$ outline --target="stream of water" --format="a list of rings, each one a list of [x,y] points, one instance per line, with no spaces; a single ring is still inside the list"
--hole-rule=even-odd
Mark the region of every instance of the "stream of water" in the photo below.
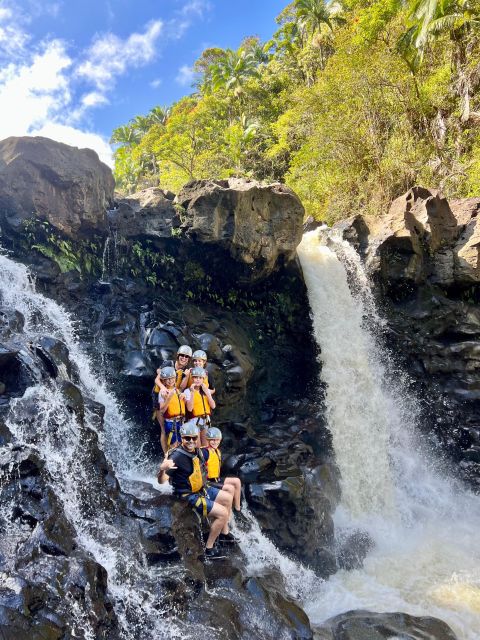
[[[359,529],[368,533],[374,544],[361,569],[350,571],[341,570],[304,596],[304,606],[312,621],[317,623],[350,609],[368,609],[381,612],[396,611],[437,617],[447,622],[462,640],[479,640],[480,630],[480,499],[438,470],[434,454],[424,447],[416,429],[417,414],[415,398],[409,394],[405,381],[393,365],[378,338],[384,326],[377,314],[369,284],[359,257],[350,245],[330,233],[318,230],[305,234],[298,251],[308,291],[316,339],[321,348],[322,377],[326,385],[327,419],[341,476],[342,500],[334,518],[337,531]]]
[[[298,251],[309,293],[316,339],[321,347],[322,377],[326,387],[326,409],[337,461],[342,477],[342,502],[334,516],[337,532],[360,530],[369,534],[374,544],[361,570],[339,571],[325,582],[297,563],[285,558],[263,535],[252,516],[249,534],[239,534],[251,574],[262,573],[266,565],[274,565],[283,574],[288,592],[300,600],[314,624],[351,609],[369,609],[375,611],[402,611],[415,615],[436,616],[451,625],[460,640],[478,640],[480,625],[480,499],[436,469],[435,457],[423,447],[417,435],[415,399],[410,397],[402,375],[393,367],[377,336],[384,326],[375,309],[369,283],[356,252],[344,241],[317,231],[305,235]],[[76,462],[82,444],[75,418],[65,409],[62,395],[53,383],[30,388],[25,395],[33,399],[39,409],[38,437],[33,438],[22,418],[22,398],[11,415],[9,426],[18,442],[36,447],[45,461],[68,518],[75,525],[79,541],[108,571],[110,589],[122,630],[122,640],[186,637],[175,621],[159,620],[156,570],[144,566],[140,552],[102,517],[88,518],[81,506],[86,496],[79,494],[80,478],[88,485],[87,471]],[[120,481],[153,476],[153,468],[137,443],[131,441],[132,430],[113,395],[94,371],[77,341],[75,322],[57,303],[37,293],[27,269],[0,254],[0,297],[4,306],[18,309],[25,318],[25,332],[33,343],[39,336],[52,335],[66,343],[72,361],[77,365],[83,390],[105,406],[105,427],[98,437]],[[79,611],[79,626],[86,638],[90,637],[87,624]],[[51,419],[59,426],[55,435],[49,428]],[[86,497],[95,504],[95,496]]]

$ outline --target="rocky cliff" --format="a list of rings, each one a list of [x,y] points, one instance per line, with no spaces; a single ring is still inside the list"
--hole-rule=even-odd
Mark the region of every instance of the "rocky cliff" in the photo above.
[[[479,225],[480,197],[448,202],[438,191],[415,187],[392,203],[390,210],[384,215],[377,217],[356,216],[337,225],[344,237],[354,244],[363,257],[376,285],[379,300],[389,320],[391,346],[415,381],[423,409],[423,424],[427,426],[459,464],[460,474],[477,486],[480,481],[480,423],[478,416],[480,397],[480,316]]]

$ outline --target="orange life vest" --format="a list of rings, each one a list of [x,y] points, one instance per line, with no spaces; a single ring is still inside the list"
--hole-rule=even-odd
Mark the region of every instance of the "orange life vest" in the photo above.
[[[180,416],[185,417],[185,402],[176,388],[175,389],[175,393],[171,398],[167,407],[164,413],[164,417],[168,419]]]

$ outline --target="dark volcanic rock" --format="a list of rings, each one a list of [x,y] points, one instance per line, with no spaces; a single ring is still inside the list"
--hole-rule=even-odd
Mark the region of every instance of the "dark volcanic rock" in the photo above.
[[[176,201],[186,211],[183,215],[184,221],[182,226],[190,236],[200,243],[215,244],[227,250],[234,259],[250,267],[250,280],[263,278],[273,270],[280,257],[291,260],[301,239],[304,208],[296,195],[285,186],[277,183],[268,185],[242,179],[232,178],[227,180],[205,180],[188,183],[177,196]]]
[[[146,236],[162,238],[172,238],[172,229],[177,229],[181,223],[179,215],[173,204],[171,194],[157,187],[152,187],[130,195],[126,198],[119,200],[116,209],[109,211],[108,216],[110,228],[124,238],[141,238]]]
[[[388,338],[393,351],[401,355],[402,363],[417,383],[423,399],[424,412],[421,422],[460,464],[460,474],[475,485],[480,487],[480,465],[475,447],[480,435],[478,416],[480,404],[480,305],[480,289],[478,219],[480,198],[473,198],[449,202],[436,191],[416,187],[393,202],[388,214],[374,218],[357,216],[336,225],[344,237],[354,245],[363,257],[375,284],[377,296],[392,330]]]
[[[315,637],[319,640],[387,640],[391,638],[402,638],[402,640],[458,640],[456,636],[447,624],[440,620],[429,617],[416,617],[401,613],[377,613],[366,611],[351,611],[339,615],[327,621],[320,627],[315,629]]]
[[[54,227],[68,236],[73,237],[89,229],[105,229],[105,209],[113,199],[114,180],[110,169],[104,164],[100,162],[96,153],[89,149],[79,149],[41,137],[11,137],[0,142],[0,206],[2,221],[12,228],[19,230],[23,221],[36,217],[47,221]]]

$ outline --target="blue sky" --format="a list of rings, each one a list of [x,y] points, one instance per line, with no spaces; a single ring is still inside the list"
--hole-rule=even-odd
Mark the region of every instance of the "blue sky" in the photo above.
[[[154,105],[168,105],[191,91],[192,65],[206,47],[215,46],[237,48],[245,35],[258,35],[263,40],[268,39],[276,29],[275,18],[286,5],[289,0],[44,0],[0,0],[0,139],[13,135],[44,135],[77,146],[94,148],[103,160],[111,164],[111,151],[108,140],[113,129],[139,114],[146,114]]]

